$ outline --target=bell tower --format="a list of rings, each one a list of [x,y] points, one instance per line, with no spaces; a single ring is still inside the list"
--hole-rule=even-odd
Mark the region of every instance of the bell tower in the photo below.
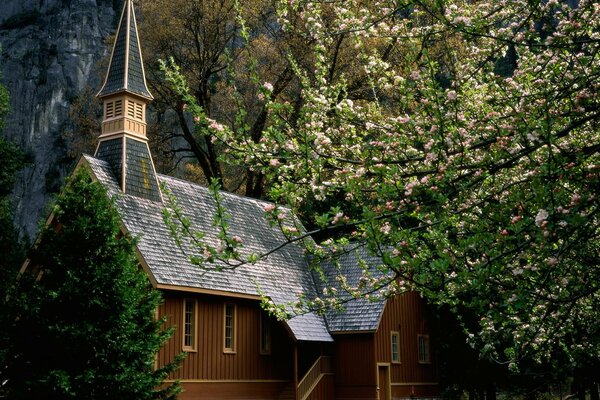
[[[103,113],[102,130],[94,156],[109,163],[124,193],[156,201],[161,201],[159,186],[146,135],[146,106],[153,98],[147,87],[134,9],[132,0],[125,0],[115,40],[105,81],[97,96],[103,101]]]

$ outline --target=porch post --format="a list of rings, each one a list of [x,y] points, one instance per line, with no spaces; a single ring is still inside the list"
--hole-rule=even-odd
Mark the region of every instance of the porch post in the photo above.
[[[294,344],[294,351],[293,355],[294,369],[293,376],[294,374],[294,399],[298,400],[298,381],[299,383],[298,376],[298,345],[296,341]]]

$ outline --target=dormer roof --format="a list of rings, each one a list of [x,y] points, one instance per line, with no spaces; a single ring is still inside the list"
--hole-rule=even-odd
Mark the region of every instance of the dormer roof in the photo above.
[[[150,100],[154,99],[147,87],[141,52],[133,3],[131,0],[126,0],[124,5],[112,51],[107,75],[104,83],[97,96],[101,98],[114,94],[122,92],[128,92]]]

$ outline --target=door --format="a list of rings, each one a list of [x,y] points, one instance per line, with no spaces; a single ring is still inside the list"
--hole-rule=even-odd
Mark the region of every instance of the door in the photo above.
[[[378,364],[378,399],[381,400],[391,400],[390,370],[389,364]]]

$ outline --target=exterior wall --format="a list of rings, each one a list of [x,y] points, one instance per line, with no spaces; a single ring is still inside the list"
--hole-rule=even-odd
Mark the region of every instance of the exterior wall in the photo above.
[[[334,375],[324,375],[319,382],[313,391],[309,395],[306,400],[329,400],[334,399],[335,384]]]
[[[334,336],[335,342],[334,368],[335,378],[335,398],[340,400],[363,399],[376,399],[377,393],[375,352],[374,343],[374,334],[370,333],[363,334],[338,334]]]
[[[411,292],[396,297],[387,301],[385,309],[381,319],[378,331],[374,336],[374,343],[377,363],[389,363],[392,393],[392,398],[397,398],[413,396],[420,397],[437,396],[437,369],[435,359],[434,339],[427,322],[427,311],[425,303],[416,292]],[[420,363],[418,357],[418,335],[429,335],[429,347],[430,363]],[[391,345],[391,331],[399,332],[399,363],[392,362]]]
[[[247,398],[276,398],[284,386],[293,380],[293,347],[292,342],[282,324],[272,320],[272,344],[271,355],[260,354],[260,308],[257,301],[204,295],[163,292],[165,300],[158,312],[160,318],[166,316],[165,328],[174,327],[174,333],[158,354],[158,364],[163,366],[183,350],[183,299],[197,299],[197,339],[196,351],[188,351],[179,369],[168,378],[181,380],[184,390],[179,399],[222,398],[240,398],[240,394]],[[235,353],[224,353],[224,303],[236,304]]]
[[[272,350],[270,355],[260,355],[260,308],[257,301],[213,296],[164,292],[165,301],[159,310],[159,317],[167,316],[166,327],[175,327],[174,334],[159,353],[157,362],[161,365],[171,360],[182,351],[183,301],[187,299],[197,299],[197,344],[195,352],[188,352],[180,369],[169,378],[181,380],[184,392],[178,397],[182,400],[220,398],[277,399],[282,392],[289,391],[293,378],[293,343],[282,324],[273,320],[272,337]],[[334,375],[325,375],[308,398],[315,400],[334,398],[340,400],[363,399],[378,399],[384,391],[378,390],[380,372],[389,371],[389,391],[391,399],[414,397],[433,397],[438,395],[434,339],[427,323],[427,310],[424,302],[415,292],[388,300],[377,333],[360,333],[336,334],[333,352]],[[236,304],[236,352],[231,354],[224,352],[224,303]],[[419,363],[417,335],[430,335],[430,363]],[[392,362],[391,355],[391,331],[399,332],[399,363]],[[307,362],[317,350],[305,344]],[[319,346],[319,354],[330,352]]]

